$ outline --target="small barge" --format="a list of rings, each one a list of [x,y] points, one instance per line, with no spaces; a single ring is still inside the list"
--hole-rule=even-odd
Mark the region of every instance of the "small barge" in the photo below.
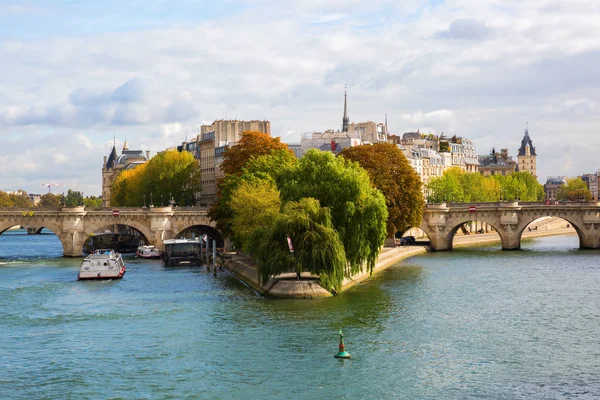
[[[161,258],[162,253],[159,249],[154,246],[150,245],[143,245],[138,247],[136,252],[136,256],[143,258],[150,259],[157,259]]]
[[[202,242],[190,239],[169,239],[164,241],[164,250],[162,254],[162,258],[166,266],[191,265],[201,265],[201,252]]]
[[[87,256],[83,261],[77,279],[80,280],[90,280],[121,279],[125,273],[126,267],[120,254],[112,250],[97,250],[94,252]]]

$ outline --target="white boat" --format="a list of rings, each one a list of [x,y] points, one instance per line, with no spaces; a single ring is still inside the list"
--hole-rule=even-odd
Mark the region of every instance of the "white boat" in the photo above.
[[[126,271],[126,267],[120,254],[112,250],[96,250],[95,252],[87,256],[83,261],[78,276],[78,280],[121,279]]]
[[[160,258],[162,253],[159,249],[154,246],[150,245],[142,245],[137,248],[136,255],[139,257],[152,259],[156,259]]]

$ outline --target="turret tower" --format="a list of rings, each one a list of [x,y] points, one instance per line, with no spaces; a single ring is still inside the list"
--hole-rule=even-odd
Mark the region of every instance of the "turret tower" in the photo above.
[[[518,153],[517,171],[521,171],[528,172],[533,176],[537,177],[536,165],[536,150],[529,135],[527,126],[525,130],[525,133],[521,143],[521,147],[519,148]]]

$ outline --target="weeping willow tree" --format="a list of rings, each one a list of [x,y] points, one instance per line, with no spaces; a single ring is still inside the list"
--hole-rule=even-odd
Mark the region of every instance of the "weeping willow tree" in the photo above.
[[[254,231],[251,237],[253,253],[258,262],[258,269],[261,283],[266,284],[272,275],[288,272],[294,272],[300,274],[305,271],[319,276],[320,284],[329,291],[338,292],[341,288],[345,273],[346,262],[345,251],[337,232],[333,227],[330,209],[321,207],[319,201],[313,198],[304,198],[297,202],[293,201],[287,203],[270,225]],[[295,247],[292,255],[288,246],[288,236]]]
[[[276,179],[281,195],[282,203],[289,201],[299,201],[303,198],[309,197],[317,199],[321,206],[329,208],[333,227],[337,232],[345,251],[347,262],[346,275],[350,276],[362,271],[366,266],[371,273],[387,234],[386,224],[388,213],[384,196],[380,191],[372,186],[368,173],[357,163],[327,152],[311,149],[293,166],[279,175]]]

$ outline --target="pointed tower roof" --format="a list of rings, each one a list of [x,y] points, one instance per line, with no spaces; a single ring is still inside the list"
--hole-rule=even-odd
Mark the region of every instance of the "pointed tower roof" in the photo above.
[[[126,138],[123,145],[123,151],[129,150],[127,140]]]
[[[524,136],[522,140],[521,145],[518,151],[518,156],[526,156],[526,146],[530,146],[530,155],[532,156],[536,156],[535,148],[533,145],[531,138],[529,137],[528,128],[527,129],[526,127]]]
[[[112,169],[116,163],[118,155],[117,157],[117,155],[115,145],[113,144],[112,150],[107,160],[106,167],[106,169]]]
[[[347,93],[346,86],[345,84],[344,104],[344,111],[342,128],[342,132],[348,132],[349,119],[347,111]]]

